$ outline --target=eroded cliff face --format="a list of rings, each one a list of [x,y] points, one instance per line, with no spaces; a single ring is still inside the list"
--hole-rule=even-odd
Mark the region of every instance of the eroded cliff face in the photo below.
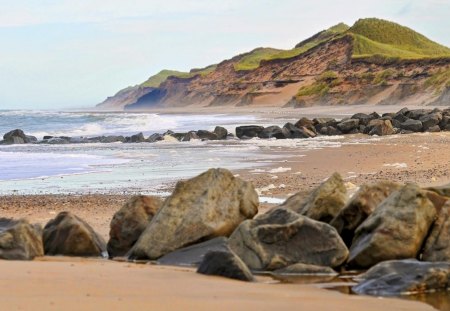
[[[127,93],[106,100],[127,109],[136,109],[143,110],[158,107],[168,107],[247,106],[303,107],[317,105],[393,104],[408,105],[426,105],[431,104],[450,105],[448,86],[437,85],[429,82],[432,77],[440,73],[450,70],[450,59],[418,60],[398,60],[382,61],[358,59],[352,59],[353,41],[352,35],[345,35],[338,39],[322,43],[304,53],[292,58],[263,61],[257,69],[246,71],[235,71],[235,66],[246,53],[220,63],[214,71],[206,75],[199,75],[188,78],[169,77],[158,89],[131,90]]]

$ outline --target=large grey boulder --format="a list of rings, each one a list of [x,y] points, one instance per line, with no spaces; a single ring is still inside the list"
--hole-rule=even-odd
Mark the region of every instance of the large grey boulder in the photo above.
[[[342,120],[339,124],[338,122],[337,127],[342,133],[346,134],[349,133],[358,128],[360,122],[359,119],[346,119],[348,120]]]
[[[233,252],[229,251],[213,251],[206,254],[197,271],[197,273],[208,275],[213,275],[226,277],[243,281],[253,281],[253,275],[243,261],[237,256]]]
[[[397,259],[415,258],[418,254],[426,236],[437,214],[436,209],[433,203],[428,197],[427,192],[421,189],[416,184],[408,184],[399,190],[393,193],[377,207],[373,213],[356,229],[352,245],[350,249],[349,265],[354,267],[367,268],[372,266],[382,261]]]
[[[425,243],[423,250],[422,256],[422,260],[427,261],[446,261],[450,262],[450,201],[447,201],[447,204],[442,207],[437,219],[433,225],[430,233]]]
[[[264,127],[262,126],[252,125],[248,125],[250,126],[240,126],[236,127],[236,136],[241,139],[244,138],[250,138],[257,137],[260,132],[263,131]]]
[[[316,136],[316,133],[309,130],[305,127],[300,128],[291,123],[287,123],[283,126],[282,130],[282,134],[287,138],[295,139],[296,138],[311,138]]]
[[[199,138],[203,140],[217,140],[219,139],[217,134],[216,133],[205,130],[198,130],[196,133]]]
[[[0,218],[0,259],[15,260],[31,260],[36,257],[43,256],[44,252],[42,238],[42,229],[40,226],[31,224],[27,221],[23,219],[17,220],[2,218]]]
[[[251,220],[244,221],[229,238],[229,247],[253,270],[277,270],[298,263],[334,267],[338,267],[344,263],[348,255],[348,251],[344,243],[334,228],[324,223],[316,221],[284,208],[278,208]]]
[[[161,199],[151,196],[136,196],[128,200],[121,209],[114,214],[110,224],[110,238],[107,245],[107,250],[110,257],[123,256],[128,252],[138,239],[163,203]]]
[[[380,296],[389,296],[408,295],[440,290],[445,290],[450,288],[450,262],[420,262],[414,259],[405,260],[395,260],[382,262],[373,267],[359,277],[360,283],[351,289],[358,294]]]
[[[345,205],[347,200],[347,190],[344,184],[344,181],[339,173],[335,173],[320,185],[306,197],[301,193],[297,193],[286,200],[280,207],[288,208],[298,213],[319,221],[328,222],[335,218]]]
[[[438,126],[441,121],[443,117],[441,112],[435,112],[423,116],[419,119],[422,123],[424,131],[428,131],[429,129],[433,127]]]
[[[222,140],[226,139],[228,135],[228,130],[223,127],[219,126],[216,126],[213,132],[216,134],[217,138],[217,139]]]
[[[379,204],[383,201],[393,192],[401,188],[403,185],[390,181],[382,181],[374,183],[362,185],[358,191],[347,204],[330,223],[338,232],[348,247],[351,245],[356,228],[371,214]]]
[[[404,130],[415,132],[420,132],[423,130],[423,126],[421,121],[412,119],[409,119],[404,122],[400,124],[400,128]]]
[[[258,134],[259,139],[260,138],[266,139],[269,138],[284,139],[286,138],[284,134],[282,129],[278,126],[270,126],[265,128]]]
[[[22,129],[16,129],[4,134],[3,139],[3,144],[26,144],[30,143],[37,142],[37,138],[33,136],[29,136],[24,133]]]
[[[86,257],[90,256],[95,257],[103,256],[106,251],[106,244],[102,237],[94,231],[92,227],[80,218],[69,212],[61,212],[53,219],[48,222],[44,228],[43,237],[45,255],[81,256]]]
[[[155,259],[175,250],[195,243],[216,237],[230,235],[241,222],[254,216],[258,210],[259,201],[258,196],[252,184],[235,177],[231,172],[225,169],[211,169],[206,172],[190,180],[178,182],[172,195],[167,198],[163,205],[137,241],[130,253],[132,258]]]

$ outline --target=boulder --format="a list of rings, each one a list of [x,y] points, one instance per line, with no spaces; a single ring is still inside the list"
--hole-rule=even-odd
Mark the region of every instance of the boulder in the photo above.
[[[414,109],[416,110],[411,110],[407,113],[405,114],[408,118],[416,120],[418,120],[422,117],[433,112],[431,109]]]
[[[434,187],[430,187],[426,188],[426,190],[434,192],[442,196],[450,197],[450,184],[448,184],[446,185]]]
[[[422,122],[423,128],[424,131],[428,131],[429,129],[434,127],[437,126],[439,127],[439,124],[443,118],[442,113],[438,112],[436,112],[434,113],[428,114],[421,117],[420,118],[419,120]]]
[[[408,184],[392,194],[378,206],[372,214],[356,229],[354,238],[350,249],[349,266],[363,268],[368,268],[382,261],[396,259],[415,258],[418,254],[426,236],[437,214],[436,209],[433,203],[428,197],[427,192],[421,189],[416,184]]]
[[[217,140],[219,139],[217,135],[217,134],[214,133],[206,130],[198,130],[196,133],[199,138],[203,140]]]
[[[336,271],[329,267],[320,266],[304,264],[302,263],[298,263],[286,267],[284,268],[273,271],[273,275],[281,275],[279,276],[286,275],[328,275],[335,276],[339,274]]]
[[[203,260],[206,254],[212,251],[228,251],[228,239],[225,237],[219,237],[197,244],[196,244],[183,248],[179,249],[173,252],[167,254],[157,260],[157,263],[162,265],[183,266],[199,266]]]
[[[124,142],[125,142],[125,137],[123,136],[106,136],[101,139],[100,142],[105,143]]]
[[[46,140],[41,141],[40,143],[47,144],[56,145],[65,144],[69,144],[71,138],[69,137],[53,137],[53,138]]]
[[[177,249],[219,236],[229,236],[239,224],[246,219],[252,218],[257,212],[259,203],[258,196],[252,184],[235,177],[231,172],[225,169],[211,169],[206,172],[190,180],[178,182],[172,195],[168,197],[159,211],[137,241],[130,253],[132,258],[157,259],[164,255]]]
[[[382,136],[395,134],[395,131],[393,126],[390,120],[372,120],[375,121],[380,121],[380,122],[372,127],[369,132],[369,135],[375,135]]]
[[[423,130],[423,126],[421,121],[417,120],[409,119],[404,122],[400,124],[400,128],[407,131],[416,132],[420,132]]]
[[[184,136],[181,140],[182,141],[189,141],[199,139],[201,138],[197,135],[197,132],[193,131],[189,131],[191,132],[186,133]]]
[[[217,139],[222,140],[226,139],[228,134],[228,130],[223,127],[219,126],[216,126],[213,132],[216,134],[217,138]]]
[[[287,123],[283,126],[282,131],[283,135],[287,138],[292,138],[290,139],[299,138],[308,138],[316,136],[311,136],[311,132],[307,131],[303,128],[301,129],[295,126],[295,125],[291,123]]]
[[[138,143],[146,141],[144,136],[142,132],[137,134],[136,134],[129,137],[126,137],[126,142],[131,143]]]
[[[440,129],[439,125],[436,125],[429,127],[425,129],[423,129],[427,132],[439,132],[441,131],[441,127]]]
[[[333,136],[340,135],[343,133],[334,127],[332,126],[326,126],[322,128],[321,128],[319,132],[322,135]]]
[[[236,136],[241,139],[244,138],[253,138],[258,136],[258,135],[264,128],[263,126],[251,125],[247,126],[240,126],[236,127]]]
[[[212,275],[221,276],[233,279],[244,281],[253,281],[253,275],[243,261],[237,256],[228,250],[229,251],[213,251],[206,254],[197,271],[197,273],[208,275]]]
[[[351,245],[356,228],[374,211],[376,207],[392,193],[402,187],[400,184],[388,181],[382,181],[375,183],[362,185],[358,191],[347,204],[329,224],[334,227],[340,235],[348,247]]]
[[[363,113],[357,113],[353,115],[350,119],[355,119],[359,120],[359,125],[367,125],[373,118],[373,117],[367,114]]]
[[[107,246],[107,250],[110,257],[124,256],[133,246],[161,206],[163,202],[161,199],[151,196],[135,196],[126,202],[121,209],[114,214],[110,224],[109,240]]]
[[[40,226],[31,224],[27,221],[23,219],[19,220],[0,218],[0,259],[13,260],[31,260],[36,257],[43,256],[44,252],[42,238],[42,229]]]
[[[319,221],[329,222],[337,216],[337,215],[345,205],[347,200],[347,191],[342,178],[339,173],[334,173],[333,175],[320,185],[305,198],[302,193],[297,193],[286,200],[280,207],[288,208],[300,214]]]
[[[344,263],[348,255],[348,251],[344,243],[334,228],[324,223],[316,221],[284,208],[277,208],[265,214],[259,216],[252,220],[248,220],[242,223],[229,238],[229,246],[247,265],[251,270],[277,270],[298,263],[334,267],[338,267]]]
[[[45,255],[85,256],[103,256],[106,251],[106,244],[102,237],[95,232],[90,225],[78,217],[69,212],[61,212],[53,219],[48,222],[44,228],[43,237]]]
[[[378,264],[359,277],[360,283],[351,289],[358,294],[380,296],[389,296],[408,295],[440,290],[447,290],[450,286],[450,263],[446,262],[438,262],[434,263],[428,262],[421,262],[411,259],[405,260],[396,260],[386,261]]]
[[[25,144],[32,143],[37,141],[37,138],[33,136],[28,136],[20,129],[16,129],[4,134],[3,139],[3,144]]]
[[[265,128],[258,134],[259,139],[260,138],[267,139],[269,138],[284,139],[286,138],[284,134],[282,129],[278,126],[270,126]]]
[[[297,128],[309,131],[313,133],[313,136],[310,137],[313,137],[317,135],[317,133],[313,121],[307,118],[304,117],[302,118],[294,124]]]
[[[337,128],[343,133],[345,134],[349,133],[353,130],[357,128],[359,125],[359,119],[346,119],[348,120],[344,120],[337,124]]]
[[[434,262],[441,261],[446,261],[450,262],[450,201],[447,201],[447,204],[442,207],[437,219],[433,225],[430,233],[426,241],[423,249],[422,258],[420,258],[424,261],[430,261]]]
[[[147,139],[146,141],[152,143],[159,141],[160,141],[164,140],[164,136],[158,133],[153,133],[155,134],[150,135]]]

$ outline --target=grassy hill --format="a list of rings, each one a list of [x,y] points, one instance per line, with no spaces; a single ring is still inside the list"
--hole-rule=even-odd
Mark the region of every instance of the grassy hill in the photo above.
[[[215,70],[216,65],[211,65],[204,68],[197,69],[193,69],[189,72],[184,72],[172,70],[163,70],[156,74],[157,75],[152,76],[144,82],[139,85],[142,87],[152,87],[156,88],[160,86],[167,78],[172,76],[180,78],[190,78],[194,76],[199,74],[201,75],[205,75]]]
[[[378,55],[386,57],[393,57],[403,59],[414,59],[440,57],[450,57],[450,49],[432,41],[411,29],[389,21],[373,18],[359,19],[348,31],[354,38],[353,58],[368,57]]]

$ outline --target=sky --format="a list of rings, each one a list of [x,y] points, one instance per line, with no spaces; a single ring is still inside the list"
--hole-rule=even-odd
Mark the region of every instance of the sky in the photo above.
[[[170,69],[186,71],[192,68],[204,67],[258,47],[292,48],[295,44],[319,31],[341,22],[351,25],[359,18],[376,17],[391,20],[409,27],[446,46],[450,46],[450,0],[317,0],[311,1],[293,0],[79,0],[0,0],[0,109],[69,109],[93,106],[125,87],[143,82],[150,76],[163,69]]]

